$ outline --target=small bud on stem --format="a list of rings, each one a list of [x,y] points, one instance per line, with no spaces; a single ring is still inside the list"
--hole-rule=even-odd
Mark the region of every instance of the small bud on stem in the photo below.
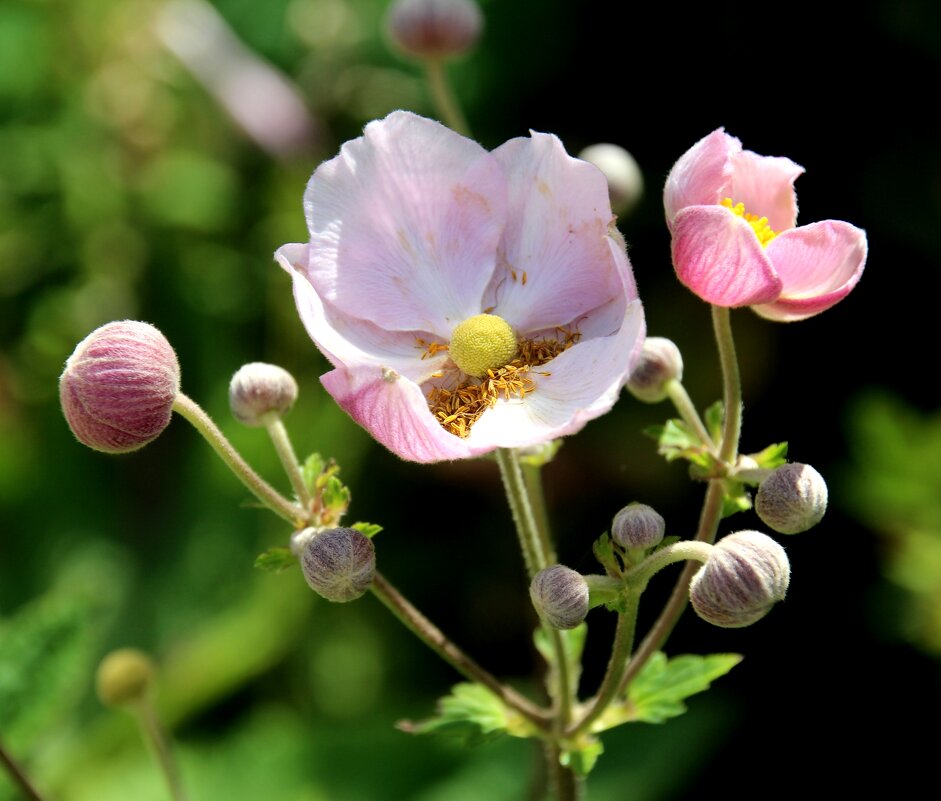
[[[245,425],[255,427],[264,425],[266,416],[273,414],[280,418],[289,411],[298,396],[298,386],[292,375],[282,368],[272,364],[253,362],[243,366],[232,377],[229,388],[229,397],[230,407],[234,417]]]
[[[683,364],[681,353],[678,348],[671,340],[660,337],[648,337],[643,345],[640,357],[627,383],[628,390],[639,400],[649,403],[657,403],[668,397],[667,382],[673,379],[682,380]]]
[[[638,503],[632,503],[619,511],[612,522],[611,536],[618,545],[627,550],[640,549],[649,549],[659,544],[663,539],[665,531],[665,522],[662,516],[651,507],[647,505]]]
[[[129,648],[124,648],[110,652],[99,665],[96,676],[96,690],[101,703],[111,707],[119,707],[142,700],[151,686],[155,671],[153,663],[149,657],[141,651]]]
[[[479,7],[473,0],[396,0],[391,7],[386,21],[391,41],[406,54],[423,59],[437,59],[455,57],[468,51],[478,41],[484,20]]]
[[[755,501],[755,509],[762,521],[776,532],[786,534],[795,534],[805,531],[819,523],[826,511],[829,493],[824,479],[812,466],[794,463],[780,466],[760,484]]]
[[[304,576],[309,586],[327,600],[335,602],[348,602],[361,597],[372,583],[376,569],[375,550],[372,541],[359,531],[351,528],[335,528],[315,533],[305,545],[301,558],[301,564]],[[303,533],[294,536],[303,540]]]
[[[540,616],[556,629],[571,629],[577,627],[585,618],[589,610],[589,587],[584,577],[576,571],[561,565],[554,565],[540,571],[533,577],[530,587],[530,594],[533,605]]]

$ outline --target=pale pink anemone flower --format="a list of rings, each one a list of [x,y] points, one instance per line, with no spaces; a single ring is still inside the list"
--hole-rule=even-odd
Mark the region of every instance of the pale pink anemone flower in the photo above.
[[[533,446],[575,432],[613,406],[645,339],[644,318],[624,244],[614,228],[605,178],[594,166],[569,156],[555,136],[538,133],[508,141],[493,152],[433,121],[398,110],[367,125],[363,136],[344,144],[338,156],[320,165],[309,181],[303,201],[311,242],[283,245],[274,256],[292,278],[297,309],[310,336],[335,368],[320,379],[330,395],[372,436],[403,459],[425,462],[471,457],[500,448]],[[467,340],[485,354],[500,350],[489,341],[491,322],[509,333],[511,350],[520,348],[514,361],[503,351],[489,374],[473,378],[456,365],[449,349],[456,327],[471,318]],[[478,400],[474,415],[461,408],[464,396]],[[476,327],[482,314],[487,325]]]
[[[777,321],[797,321],[818,314],[844,298],[858,282],[865,265],[867,250],[866,232],[843,221],[829,220],[796,227],[797,207],[794,180],[805,170],[787,158],[761,156],[743,149],[740,141],[719,129],[699,141],[676,162],[667,179],[664,191],[666,219],[672,233],[673,262],[680,281],[704,300],[723,307],[751,306],[759,315]]]

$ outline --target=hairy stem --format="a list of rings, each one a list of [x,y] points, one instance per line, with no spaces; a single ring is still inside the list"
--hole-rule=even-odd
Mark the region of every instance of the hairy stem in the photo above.
[[[304,480],[298,460],[289,436],[281,418],[276,413],[270,413],[265,420],[265,426],[298,499],[305,510],[310,510],[312,500]]]
[[[426,62],[426,76],[433,101],[442,121],[453,130],[465,136],[470,136],[469,126],[451,89],[443,60],[439,58],[428,58]]]
[[[682,383],[676,379],[670,379],[666,384],[666,389],[668,396],[681,417],[693,430],[705,446],[711,451],[717,451],[716,446]]]
[[[712,315],[714,331],[718,348],[723,379],[724,420],[723,435],[720,450],[720,458],[731,466],[737,458],[742,418],[742,398],[740,376],[734,341],[732,334],[729,309],[712,305]]]
[[[34,786],[19,763],[10,755],[0,741],[0,762],[9,775],[13,782],[21,791],[26,799],[30,801],[44,801],[43,797]]]
[[[144,739],[149,746],[156,759],[167,784],[171,797],[175,801],[186,801],[186,796],[175,760],[167,736],[151,701],[145,696],[141,701],[133,705],[132,710],[137,718]]]

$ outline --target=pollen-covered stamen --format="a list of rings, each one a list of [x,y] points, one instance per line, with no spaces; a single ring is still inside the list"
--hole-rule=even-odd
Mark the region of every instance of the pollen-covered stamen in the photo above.
[[[500,317],[492,314],[479,314],[466,319],[453,330],[449,347],[450,356],[456,366],[469,376],[480,378],[487,376],[489,371],[497,370],[506,365],[516,356],[518,347],[516,334],[508,323]]]
[[[744,204],[741,202],[734,204],[731,198],[726,198],[721,201],[720,205],[728,209],[737,216],[741,217],[750,224],[757,236],[761,245],[765,246],[773,240],[778,234],[771,228],[767,217],[753,214],[746,212]]]

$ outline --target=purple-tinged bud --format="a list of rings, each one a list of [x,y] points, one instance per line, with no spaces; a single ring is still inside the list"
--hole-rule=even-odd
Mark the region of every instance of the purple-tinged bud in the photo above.
[[[139,701],[144,698],[153,681],[155,669],[151,660],[144,652],[130,648],[125,648],[113,651],[106,656],[99,665],[96,674],[96,690],[99,700],[107,706],[118,707]]]
[[[229,388],[229,404],[234,417],[240,422],[248,426],[260,426],[265,424],[265,418],[271,414],[281,417],[289,411],[298,396],[298,386],[292,375],[281,367],[267,363],[256,362],[243,365],[232,377]]]
[[[372,583],[376,569],[375,549],[372,541],[359,531],[351,528],[342,527],[317,532],[306,545],[301,557],[302,571],[309,586],[325,599],[335,602],[348,602],[361,597]]]
[[[611,535],[615,542],[623,548],[628,549],[648,549],[657,545],[663,540],[665,529],[665,519],[651,507],[647,505],[638,503],[632,503],[619,511],[612,522]]]
[[[478,41],[483,25],[483,19],[479,6],[472,0],[398,0],[392,4],[387,19],[387,25],[391,41],[407,54],[424,59],[448,58],[460,55],[469,50]]]
[[[173,403],[180,390],[180,367],[174,350],[162,333],[150,324],[128,320],[106,324],[95,330],[79,343],[67,361],[59,383],[62,410],[71,430],[82,443],[96,450],[108,453],[122,453],[136,450],[156,438],[169,425]]]
[[[637,204],[644,191],[644,181],[642,173],[636,160],[630,152],[617,145],[609,143],[599,143],[587,147],[579,153],[578,157],[593,164],[600,169],[607,179],[612,210],[617,214],[623,216],[629,214]]]
[[[561,565],[555,565],[542,570],[534,576],[530,586],[530,596],[537,613],[555,629],[571,629],[577,627],[585,618],[589,610],[589,587],[584,577],[576,571]]]
[[[748,626],[765,616],[775,603],[784,599],[790,578],[790,566],[784,549],[768,536],[755,531],[743,531],[726,536],[715,545],[707,561],[692,578],[689,589],[690,597],[694,610],[702,619],[719,627],[734,628]]]
[[[648,337],[645,341],[638,361],[631,374],[626,386],[633,396],[644,402],[656,404],[667,397],[666,383],[673,379],[682,380],[683,364],[681,353],[678,348],[671,340],[660,337]]]
[[[808,530],[820,522],[826,511],[828,499],[827,486],[823,478],[813,467],[803,464],[793,463],[778,467],[760,484],[755,501],[755,509],[762,521],[776,532],[786,534],[795,534]]]

